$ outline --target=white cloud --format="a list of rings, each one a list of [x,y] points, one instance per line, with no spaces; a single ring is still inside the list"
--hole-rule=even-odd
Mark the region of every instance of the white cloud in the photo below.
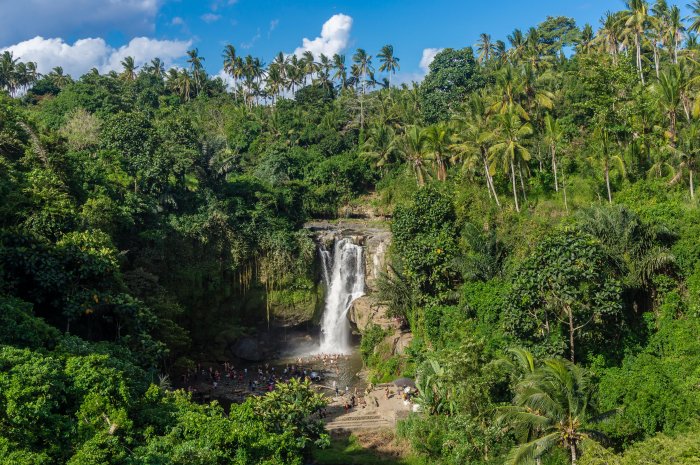
[[[73,34],[85,37],[100,35],[115,31],[131,36],[154,32],[154,22],[160,6],[164,0],[110,0],[106,1],[84,0],[0,0],[0,46],[25,40],[40,34],[52,37],[57,37]]]
[[[65,72],[75,77],[82,75],[94,67],[103,72],[121,69],[121,61],[127,56],[134,57],[136,64],[141,66],[156,57],[161,58],[167,66],[185,55],[192,41],[178,41],[160,40],[143,37],[134,38],[128,44],[116,49],[108,45],[103,38],[89,38],[77,40],[72,44],[66,43],[60,38],[52,38],[46,39],[38,36],[0,50],[8,50],[23,61],[32,61],[37,62],[38,72],[47,74],[54,66],[62,66]]]
[[[201,18],[204,22],[208,23],[212,23],[218,21],[221,17],[222,16],[217,14],[211,13],[207,13],[203,15],[202,14]]]
[[[427,48],[423,50],[421,59],[419,65],[422,70],[427,74],[429,71],[429,67],[435,57],[439,52],[443,50],[442,48]]]
[[[256,34],[247,42],[241,43],[241,48],[244,49],[249,49],[253,47],[257,41],[261,38],[261,34],[259,29],[258,29]]]
[[[185,23],[183,18],[177,16],[173,18],[172,17],[171,24],[174,25],[184,25]]]
[[[323,24],[320,36],[313,39],[304,38],[302,42],[302,46],[297,48],[294,53],[299,55],[306,51],[310,51],[316,56],[322,53],[328,56],[341,52],[347,47],[353,22],[353,18],[344,14],[335,14]]]
[[[269,32],[270,32],[274,31],[277,27],[279,23],[279,19],[274,19],[270,21],[269,28]]]

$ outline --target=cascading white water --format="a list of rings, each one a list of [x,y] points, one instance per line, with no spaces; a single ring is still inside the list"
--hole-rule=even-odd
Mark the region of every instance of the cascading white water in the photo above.
[[[364,295],[365,279],[364,260],[362,247],[353,243],[350,239],[344,238],[336,241],[332,256],[325,248],[321,248],[321,256],[323,269],[327,287],[326,302],[321,327],[322,332],[319,353],[349,353],[351,328],[347,315],[353,301]]]

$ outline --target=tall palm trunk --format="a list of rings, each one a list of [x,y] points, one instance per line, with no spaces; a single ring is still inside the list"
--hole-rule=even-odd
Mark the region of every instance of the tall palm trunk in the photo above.
[[[495,190],[495,185],[494,187],[493,179],[489,171],[486,158],[482,150],[482,159],[484,166],[485,173],[487,185],[487,189],[489,190],[489,195],[493,197],[496,203],[499,208],[501,205],[498,196]]]
[[[573,316],[573,309],[569,305],[565,305],[565,311],[567,312],[569,329],[570,356],[571,363],[575,363],[575,345],[574,336],[575,330]]]
[[[607,157],[606,157],[604,163],[605,179],[607,190],[608,198],[610,205],[612,202],[611,189],[610,185],[609,172],[609,162]]]
[[[635,34],[636,56],[636,60],[639,73],[642,85],[645,85],[644,75],[642,70],[641,49],[641,42],[640,33]]]
[[[656,43],[654,43],[654,54],[655,70],[657,78],[658,80],[660,73],[660,65],[659,60],[660,62],[658,47]]]
[[[522,171],[522,166],[519,162],[518,166],[519,170],[519,178],[523,195],[524,200],[527,201],[526,191],[525,188]]]
[[[518,201],[517,192],[516,181],[515,177],[516,177],[513,161],[512,160],[510,161],[511,175],[513,194],[517,213],[518,212],[520,212],[520,209]]]
[[[569,212],[568,205],[567,195],[565,179],[565,171],[563,167],[562,170],[562,178],[561,182],[564,202],[565,207],[565,211],[568,213]]]
[[[689,186],[691,199],[694,200],[694,182],[693,178],[694,176],[692,168],[689,167]]]
[[[571,463],[572,465],[576,465],[577,463],[577,457],[576,446],[574,442],[573,441],[570,445],[571,459]]]
[[[555,187],[555,191],[558,192],[558,178],[557,173],[556,152],[556,148],[554,144],[552,144],[551,147],[552,162],[552,166],[554,177]]]

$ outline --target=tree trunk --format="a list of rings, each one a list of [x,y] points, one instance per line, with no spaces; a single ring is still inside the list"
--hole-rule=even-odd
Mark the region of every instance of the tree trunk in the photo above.
[[[521,212],[520,211],[517,194],[517,190],[515,176],[515,172],[514,167],[512,159],[510,163],[511,171],[511,175],[513,194],[517,213],[518,212]]]
[[[490,195],[492,194],[497,206],[501,207],[493,182],[493,180],[488,169],[486,158],[482,156],[482,158],[484,165],[486,179],[487,183],[487,187],[489,190]]]
[[[577,455],[575,443],[571,443],[570,445],[571,457],[571,461],[572,465],[576,465],[577,463]]]
[[[558,192],[558,179],[557,174],[556,153],[556,149],[554,145],[552,145],[551,148],[552,162],[552,166],[554,177],[555,187],[555,191]]]
[[[567,191],[566,192],[565,175],[564,170],[562,167],[562,183],[561,181],[565,209],[567,213],[569,212],[568,208]]]
[[[522,167],[519,163],[519,177],[522,191],[524,200],[527,201],[526,191],[525,189],[523,177],[522,172]]]
[[[694,187],[693,172],[692,168],[689,168],[689,184],[691,200],[694,200]]]
[[[569,332],[570,352],[570,358],[572,363],[575,363],[575,349],[574,334],[575,330],[573,318],[573,311],[570,306],[566,305],[565,309],[568,315]]]
[[[641,39],[639,33],[635,34],[635,40],[637,59],[637,65],[642,85],[646,85],[645,84],[644,76],[642,68],[641,51]]]
[[[608,198],[610,204],[612,203],[612,199],[611,192],[609,176],[609,166],[607,156],[605,159],[605,167],[604,165],[605,171],[605,178],[607,190]]]
[[[657,79],[658,79],[660,74],[659,67],[659,56],[657,44],[655,42],[654,47],[654,56],[655,68]]]

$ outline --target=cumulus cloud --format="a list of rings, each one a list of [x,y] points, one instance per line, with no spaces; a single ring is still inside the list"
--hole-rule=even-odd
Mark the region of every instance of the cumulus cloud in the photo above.
[[[208,23],[212,23],[218,21],[221,17],[222,16],[217,14],[211,13],[207,13],[203,15],[202,14],[201,18],[204,22]]]
[[[297,48],[294,53],[300,55],[306,51],[310,51],[316,56],[322,53],[328,56],[341,52],[347,47],[353,22],[352,17],[344,14],[335,14],[323,24],[320,36],[313,39],[304,38],[302,42],[302,46]]]
[[[42,34],[51,37],[58,37],[70,34],[86,37],[102,35],[108,32],[117,31],[131,36],[152,33],[156,16],[163,0],[113,0],[97,2],[93,0],[1,0],[0,5],[0,46],[17,42]]]
[[[156,57],[161,58],[167,66],[185,55],[191,45],[191,41],[180,41],[160,40],[143,37],[134,38],[127,44],[118,48],[112,48],[103,38],[89,38],[77,40],[72,44],[66,43],[62,38],[51,38],[47,39],[39,36],[2,49],[11,51],[15,57],[25,61],[37,62],[37,68],[40,73],[48,73],[54,66],[62,66],[65,72],[75,77],[82,75],[94,67],[103,72],[121,69],[121,61],[128,56],[134,57],[135,63],[141,66]]]
[[[435,57],[439,52],[443,50],[442,48],[427,48],[423,50],[421,59],[419,65],[422,70],[427,74],[429,71],[429,67]]]

